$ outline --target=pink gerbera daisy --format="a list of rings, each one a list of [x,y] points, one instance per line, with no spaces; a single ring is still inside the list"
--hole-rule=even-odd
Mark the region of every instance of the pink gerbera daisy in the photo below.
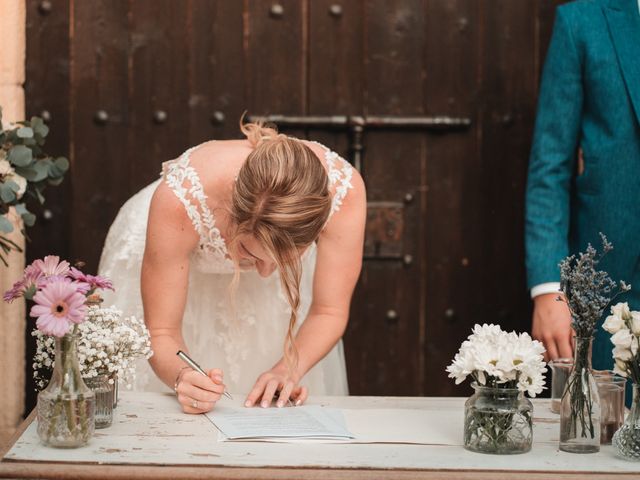
[[[84,282],[80,282],[66,276],[59,276],[57,275],[44,278],[43,279],[40,286],[43,286],[49,283],[61,282],[69,284],[74,285],[78,292],[86,295],[90,290],[91,286]]]
[[[12,288],[6,291],[3,296],[4,301],[10,303],[17,298],[21,297],[26,289],[24,279],[19,279],[12,287]]]
[[[43,260],[38,259],[33,262],[32,266],[39,269],[45,276],[63,276],[68,274],[70,265],[69,262],[65,261],[60,262],[60,258],[58,256],[48,255],[50,256],[45,256]]]
[[[7,302],[10,302],[24,295],[27,299],[31,299],[35,293],[37,289],[43,286],[45,282],[44,275],[40,268],[32,264],[25,268],[23,278],[16,282],[11,289],[4,293],[3,299]]]
[[[46,284],[41,291],[35,294],[33,299],[36,304],[31,308],[30,317],[37,317],[37,326],[43,333],[60,337],[65,335],[69,330],[72,324],[82,323],[85,318],[86,309],[85,302],[86,298],[78,290],[76,285],[63,281],[59,281]]]
[[[80,283],[84,283],[88,285],[90,290],[103,289],[107,289],[114,290],[111,280],[104,277],[98,276],[89,275],[82,272],[74,267],[71,267],[70,272],[71,277]]]

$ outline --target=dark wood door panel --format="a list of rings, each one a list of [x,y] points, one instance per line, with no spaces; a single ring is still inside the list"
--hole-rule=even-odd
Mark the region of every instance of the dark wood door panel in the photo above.
[[[196,145],[212,138],[217,139],[238,138],[240,135],[238,127],[240,118],[247,106],[246,95],[247,81],[245,72],[243,2],[220,0],[192,0],[193,7],[189,14],[188,42],[189,48],[189,119],[189,145]]]
[[[420,335],[420,324],[417,311],[414,306],[420,293],[417,287],[406,274],[406,268],[399,262],[391,264],[381,261],[366,261],[362,274],[354,296],[349,327],[345,339],[345,349],[350,390],[351,394],[368,395],[410,395],[416,393],[416,377],[419,370],[419,355],[414,346]]]
[[[128,54],[129,48],[128,1],[98,0],[94,2],[73,2],[71,16],[71,56],[73,60],[70,64],[70,126],[71,130],[70,149],[71,168],[68,177],[73,191],[69,212],[71,228],[69,238],[72,260],[84,260],[90,270],[96,270],[102,244],[109,225],[122,204],[130,194],[130,183],[129,139],[132,134],[131,119],[134,110],[129,93],[129,73]],[[139,137],[140,148],[154,140]]]

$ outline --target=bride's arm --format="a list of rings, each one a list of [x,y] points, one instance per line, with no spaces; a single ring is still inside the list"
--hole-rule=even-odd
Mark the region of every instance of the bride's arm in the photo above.
[[[282,406],[290,395],[296,399],[296,404],[302,403],[306,398],[306,390],[297,386],[301,378],[334,347],[346,329],[349,313],[351,297],[361,270],[366,216],[366,194],[364,184],[359,174],[354,170],[352,181],[353,188],[348,193],[339,211],[334,214],[318,240],[318,250],[313,289],[313,299],[308,316],[300,328],[296,337],[296,344],[299,354],[299,363],[294,377],[281,381],[288,376],[286,362],[282,358],[274,368],[260,377],[252,391],[247,398],[247,405],[259,402],[269,404],[276,390],[281,389],[278,405]]]
[[[141,287],[145,322],[150,332],[153,355],[149,361],[156,375],[167,385],[173,389],[176,378],[180,374],[180,384],[178,390],[178,399],[187,413],[199,413],[210,410],[223,392],[221,371],[211,371],[212,378],[220,376],[218,384],[190,369],[181,370],[186,366],[176,355],[177,350],[188,351],[183,338],[181,326],[187,295],[190,252],[197,247],[199,238],[193,227],[184,207],[167,185],[161,182],[151,201],[147,230],[146,245],[142,264]],[[193,408],[194,400],[198,401],[197,408]]]

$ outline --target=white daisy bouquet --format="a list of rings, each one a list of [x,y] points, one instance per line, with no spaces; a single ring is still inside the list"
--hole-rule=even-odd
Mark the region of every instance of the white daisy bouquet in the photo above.
[[[544,375],[546,368],[543,358],[545,349],[541,343],[534,340],[526,333],[505,332],[498,325],[474,325],[472,334],[464,341],[450,366],[446,368],[450,378],[454,378],[457,384],[461,383],[469,376],[474,379],[475,394],[465,402],[464,438],[464,447],[475,452],[499,454],[528,452],[531,448],[533,432],[532,424],[533,408],[530,401],[523,396],[525,391],[532,397],[544,390]]]
[[[542,392],[544,388],[544,373],[547,371],[543,357],[545,349],[541,342],[534,340],[526,333],[505,332],[498,326],[485,324],[481,326],[476,324],[473,329],[473,333],[464,341],[450,366],[446,368],[450,378],[454,378],[457,385],[463,382],[470,375],[478,385],[499,388],[516,388],[523,392],[527,392],[532,397]]]
[[[611,341],[614,346],[613,353],[613,357],[615,361],[614,372],[622,376],[630,378],[636,384],[640,383],[640,356],[638,353],[640,349],[640,312],[630,310],[627,302],[619,303],[611,307],[611,315],[607,317],[603,325],[603,329],[612,334]]]
[[[104,308],[97,305],[87,307],[86,321],[77,327],[77,332],[80,336],[78,343],[78,359],[82,378],[89,379],[104,375],[109,376],[109,383],[113,384],[116,376],[127,388],[131,388],[135,378],[135,363],[137,358],[150,358],[152,354],[149,333],[143,321],[133,316],[122,318],[122,312],[115,307]],[[36,329],[31,333],[36,339],[36,351],[33,364],[33,373],[37,388],[42,390],[47,384],[54,361],[55,342],[53,338]]]

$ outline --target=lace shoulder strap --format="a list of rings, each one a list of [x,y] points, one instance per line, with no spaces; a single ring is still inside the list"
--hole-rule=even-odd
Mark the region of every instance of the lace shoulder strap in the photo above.
[[[333,187],[335,191],[332,200],[332,205],[330,217],[339,210],[349,190],[353,188],[352,180],[353,172],[353,167],[346,160],[324,145],[315,141],[311,141],[315,144],[323,148],[325,152],[325,159],[327,166],[329,182],[330,187]]]
[[[190,155],[199,146],[194,146],[185,151],[178,159],[163,163],[163,179],[183,205],[194,227],[200,238],[200,247],[220,252],[223,256],[227,254],[226,246],[219,230],[215,225],[215,220],[207,203],[207,197],[197,172],[190,162]]]

